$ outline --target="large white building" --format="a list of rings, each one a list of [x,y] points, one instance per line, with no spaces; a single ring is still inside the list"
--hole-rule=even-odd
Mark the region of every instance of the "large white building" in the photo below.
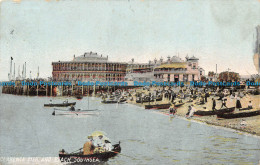
[[[174,57],[168,57],[166,61],[163,61],[163,58],[158,59],[160,60],[154,59],[154,61],[149,61],[148,63],[142,64],[134,63],[134,59],[129,63],[127,67],[127,71],[125,80],[128,81],[145,81],[174,82],[179,82],[198,81],[202,78],[200,77],[205,75],[205,70],[200,67],[198,61],[200,60],[194,56],[190,57],[187,56],[185,60],[183,60],[176,56],[172,56]]]

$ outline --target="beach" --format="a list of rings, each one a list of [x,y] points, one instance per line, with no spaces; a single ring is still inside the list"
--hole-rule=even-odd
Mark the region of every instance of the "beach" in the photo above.
[[[254,135],[260,136],[260,115],[256,116],[240,118],[232,119],[220,119],[216,115],[212,116],[194,116],[188,120],[192,120],[202,122],[210,125],[219,126],[236,130],[248,133]],[[211,111],[212,109],[212,98],[218,99],[214,96],[210,96],[207,102],[203,105],[197,105],[193,103],[185,103],[186,101],[182,101],[184,102],[185,104],[177,108],[177,113],[174,115],[181,117],[185,117],[186,119],[186,115],[188,111],[188,106],[193,104],[196,111],[199,110],[207,111]],[[255,110],[259,110],[260,96],[258,95],[246,95],[241,99],[241,103],[242,107],[247,107],[249,100],[251,100],[253,104],[253,109],[249,110],[246,110],[246,112],[255,111]],[[227,107],[235,107],[236,100],[229,97],[227,97]],[[136,103],[135,98],[135,96],[133,101],[128,101],[128,103],[143,107],[143,109],[146,105],[150,104],[148,103]],[[164,104],[169,103],[171,102],[167,99],[165,98],[164,97],[162,101],[157,101],[156,104]],[[169,109],[158,109],[160,110],[155,110],[159,112],[160,112],[164,114],[169,114]],[[216,109],[220,109],[221,104],[221,100],[216,100]],[[147,91],[140,88],[136,90],[136,92],[147,93],[145,94],[150,93]],[[247,125],[243,126],[242,127],[241,123],[244,119]],[[242,112],[237,109],[236,108],[235,112]],[[152,105],[156,103],[154,102],[155,103],[150,103]],[[151,89],[151,91],[153,90],[155,89]]]

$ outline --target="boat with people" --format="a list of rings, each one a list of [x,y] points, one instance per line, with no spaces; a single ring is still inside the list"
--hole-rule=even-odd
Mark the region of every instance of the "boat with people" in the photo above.
[[[66,109],[58,109],[54,108],[54,110],[52,114],[53,116],[58,115],[75,115],[73,114],[78,115],[97,115],[99,114],[98,109],[89,109],[89,96],[88,98],[88,109],[83,110],[81,109],[75,109],[74,105],[71,105],[69,109],[65,110]]]
[[[51,103],[47,104],[44,104],[44,107],[67,107],[73,105],[77,104],[75,103],[77,102],[70,102],[72,103],[66,102],[62,102],[64,103],[56,104]]]
[[[59,151],[59,158],[62,163],[79,164],[100,164],[104,163],[109,160],[109,159],[118,155],[121,151],[120,140],[118,144],[111,145],[110,141],[105,135],[102,131],[94,131],[89,137],[88,135],[88,140],[83,146],[83,148],[81,148],[73,152],[69,153],[67,152],[63,149]]]
[[[256,110],[258,111],[254,111],[240,112],[236,113],[224,114],[217,114],[217,118],[231,119],[238,118],[249,117],[256,116],[260,115],[260,110]]]
[[[145,109],[167,109],[172,105],[170,104],[153,104],[149,105],[145,105]]]
[[[96,111],[98,110],[81,110],[79,109],[74,111],[70,110],[56,109],[54,107],[54,110],[52,114],[53,116],[58,115],[97,115],[100,113]]]
[[[236,107],[230,107],[232,108],[218,109],[220,110],[208,111],[203,111],[199,110],[195,112],[194,111],[194,116],[208,116],[215,115],[219,114],[230,113],[234,112],[235,108]]]

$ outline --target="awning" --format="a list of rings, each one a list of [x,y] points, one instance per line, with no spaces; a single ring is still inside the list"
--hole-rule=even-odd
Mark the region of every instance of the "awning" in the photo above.
[[[173,63],[171,64],[164,64],[157,67],[156,68],[156,69],[163,68],[187,68],[187,64],[185,63]]]

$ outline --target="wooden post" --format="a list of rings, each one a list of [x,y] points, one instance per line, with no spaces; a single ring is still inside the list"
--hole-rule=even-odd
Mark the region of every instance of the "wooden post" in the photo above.
[[[37,82],[37,90],[36,88],[37,95],[38,97],[38,89],[39,87]]]
[[[61,96],[63,96],[63,85],[62,83],[61,90]]]
[[[52,96],[52,84],[51,87],[50,96]]]
[[[84,87],[82,84],[82,97],[84,93],[83,89]]]
[[[48,85],[46,85],[46,96],[48,96]]]
[[[29,89],[30,89],[28,84],[27,87],[27,97],[29,94]]]
[[[94,87],[93,92],[94,90],[93,95],[94,97],[95,95],[95,90],[96,86],[94,84]]]

